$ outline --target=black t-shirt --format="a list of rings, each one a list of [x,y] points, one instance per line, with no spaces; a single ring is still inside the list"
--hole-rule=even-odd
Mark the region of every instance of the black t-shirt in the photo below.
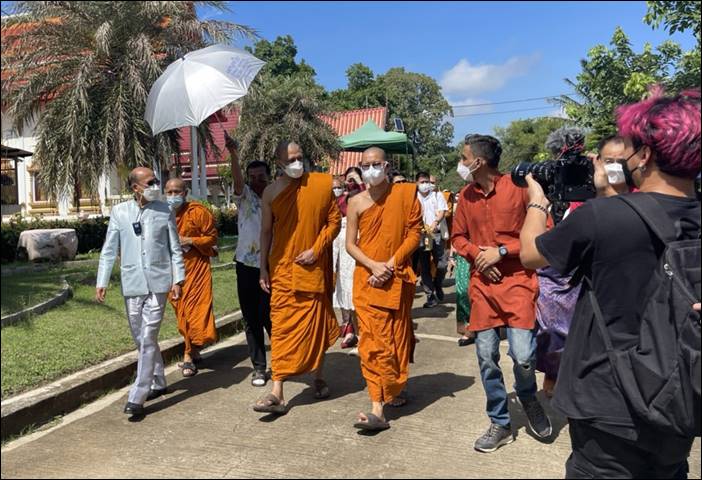
[[[656,267],[664,246],[633,209],[619,199],[610,197],[588,201],[572,213],[555,228],[536,238],[537,249],[555,269],[564,274],[570,273],[578,266],[592,281],[593,289],[601,309],[615,349],[627,349],[637,343],[640,325],[640,315],[647,296],[646,287]],[[595,326],[590,301],[582,295],[578,302],[562,357],[553,406],[569,418],[590,421],[599,428],[616,435],[645,444],[649,436],[657,437],[630,412],[626,402],[616,386],[602,339]],[[700,226],[700,203],[696,199],[649,193],[666,211],[675,226],[679,240],[698,238]]]

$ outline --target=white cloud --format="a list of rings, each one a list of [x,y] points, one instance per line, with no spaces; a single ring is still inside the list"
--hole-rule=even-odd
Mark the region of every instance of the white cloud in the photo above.
[[[462,59],[453,67],[444,73],[440,82],[444,94],[453,97],[471,97],[486,92],[498,90],[504,86],[510,79],[526,74],[540,59],[540,54],[536,53],[531,55],[512,57],[502,64],[493,64],[471,65],[468,60]]]

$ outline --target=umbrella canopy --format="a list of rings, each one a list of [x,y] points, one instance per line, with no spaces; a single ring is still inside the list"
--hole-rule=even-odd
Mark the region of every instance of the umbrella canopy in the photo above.
[[[234,47],[222,45],[214,45],[187,54],[171,64],[155,82],[148,96],[145,115],[154,135],[164,131],[185,126],[197,126],[213,113],[246,94],[253,79],[265,63],[244,50]]]
[[[366,123],[353,132],[339,138],[343,149],[347,151],[362,151],[370,147],[375,146],[379,147],[389,153],[413,153],[413,145],[409,142],[406,134],[397,132],[387,132],[383,130],[370,118]]]

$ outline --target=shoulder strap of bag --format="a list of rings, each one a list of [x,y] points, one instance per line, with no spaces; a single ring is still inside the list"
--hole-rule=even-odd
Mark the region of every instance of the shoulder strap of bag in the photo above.
[[[677,239],[677,237],[674,225],[671,218],[664,209],[654,198],[647,194],[643,193],[635,193],[626,195],[619,195],[616,197],[624,202],[632,208],[641,218],[644,222],[665,245]]]

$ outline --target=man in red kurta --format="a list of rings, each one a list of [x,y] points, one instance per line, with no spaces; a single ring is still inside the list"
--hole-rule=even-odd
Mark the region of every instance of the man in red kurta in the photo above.
[[[537,436],[544,438],[551,434],[551,424],[535,396],[537,390],[535,374],[535,307],[538,291],[537,279],[534,271],[524,269],[519,260],[519,234],[525,218],[528,200],[527,191],[514,185],[509,175],[501,175],[498,169],[501,152],[500,142],[491,136],[470,135],[465,138],[465,144],[457,171],[469,183],[460,193],[460,199],[453,222],[452,243],[457,253],[466,258],[474,267],[471,272],[469,295],[471,305],[470,330],[476,333],[476,348],[482,381],[487,397],[487,413],[491,420],[491,427],[473,444],[476,450],[487,453],[513,441],[506,391],[499,363],[500,354],[498,328],[506,327],[510,355],[514,363],[515,390],[527,416],[531,428]]]

